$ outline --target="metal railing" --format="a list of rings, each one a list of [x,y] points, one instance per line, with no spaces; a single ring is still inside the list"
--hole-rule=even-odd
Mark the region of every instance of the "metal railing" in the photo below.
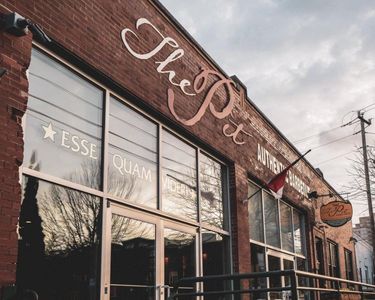
[[[356,294],[361,296],[361,299],[375,299],[375,285],[349,280],[296,270],[282,270],[276,271],[236,274],[218,275],[183,278],[177,281],[172,289],[168,300],[181,299],[194,299],[194,297],[217,296],[263,293],[289,291],[290,295],[288,299],[295,300],[299,300],[299,292],[310,292],[316,295],[320,293],[333,293],[337,295],[344,294]],[[221,290],[182,292],[179,289],[188,285],[199,285],[212,282],[223,283],[227,282],[231,283],[232,288],[225,289]],[[281,278],[282,276],[289,277],[289,281],[290,285],[286,286],[270,287],[251,287],[251,280],[265,278]],[[299,285],[298,281],[303,279],[309,281],[309,285]],[[243,284],[249,288],[240,288],[244,280],[249,284]],[[324,281],[324,287],[318,286]],[[329,287],[325,287],[330,281]],[[343,288],[343,284],[348,287]]]

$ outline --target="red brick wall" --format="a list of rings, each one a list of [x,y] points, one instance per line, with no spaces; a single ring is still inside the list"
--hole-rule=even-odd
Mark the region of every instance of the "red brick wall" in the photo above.
[[[23,134],[21,124],[21,119],[26,108],[28,88],[28,83],[25,71],[28,67],[31,51],[31,36],[27,36],[22,38],[15,38],[0,31],[0,67],[7,69],[7,73],[0,79],[0,286],[13,283],[15,279],[15,264],[17,256],[17,241],[18,239],[16,229],[19,214],[21,195],[21,191],[19,181],[19,168],[23,159]]]
[[[120,37],[121,29],[127,27],[138,33],[141,39],[131,39],[131,46],[138,52],[146,53],[160,42],[160,37],[148,27],[142,27],[138,32],[135,28],[136,19],[143,17],[152,22],[164,35],[174,38],[185,52],[182,58],[168,65],[167,69],[173,69],[176,73],[176,81],[185,78],[192,81],[202,67],[217,70],[215,66],[151,1],[98,1],[69,0],[63,1],[52,0],[48,1],[35,0],[21,1],[3,0],[1,10],[9,9],[37,22],[50,37],[90,65],[135,95],[148,105],[162,113],[166,119],[176,122],[167,106],[167,90],[171,85],[166,74],[159,74],[156,70],[156,61],[163,61],[174,49],[165,46],[156,56],[147,61],[136,59],[124,47]],[[297,154],[269,123],[236,91],[236,109],[231,121],[244,123],[244,129],[253,136],[246,138],[246,144],[239,146],[223,135],[223,126],[230,123],[229,117],[221,120],[214,117],[208,110],[199,122],[192,126],[183,126],[192,134],[215,149],[234,163],[231,194],[231,203],[233,215],[235,271],[248,271],[250,258],[248,246],[249,236],[247,206],[240,203],[247,194],[246,183],[248,172],[262,181],[266,181],[274,175],[257,160],[257,144],[260,143],[285,165],[296,158]],[[15,107],[20,116],[25,110],[27,87],[25,73],[30,55],[31,41],[30,36],[18,38],[1,32],[0,44],[2,65],[10,69],[10,74],[0,80],[1,98],[0,106],[1,130],[1,171],[0,201],[1,217],[0,243],[0,284],[14,280],[17,241],[15,230],[20,199],[20,188],[18,182],[18,166],[22,159],[22,131],[18,122],[12,117],[10,107]],[[196,113],[203,101],[205,92],[193,97],[185,96],[177,88],[173,88],[176,95],[176,110],[182,117],[189,118]],[[320,221],[316,210],[321,204],[316,205],[299,194],[292,188],[286,185],[285,194],[291,203],[307,212],[309,227]],[[294,168],[294,172],[308,185],[319,193],[326,193],[330,189],[308,164],[301,162]],[[352,250],[352,245],[348,243],[351,232],[351,223],[339,229],[326,229],[327,236],[342,243]],[[223,108],[227,100],[226,91],[221,87],[212,103],[218,111]],[[313,237],[310,231],[308,239],[313,246]],[[310,248],[311,255],[314,248]]]

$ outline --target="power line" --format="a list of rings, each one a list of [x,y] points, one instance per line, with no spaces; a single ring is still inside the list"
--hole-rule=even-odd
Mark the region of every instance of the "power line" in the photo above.
[[[357,123],[359,123],[359,120],[355,119],[352,120],[342,125],[329,129],[325,131],[320,132],[316,134],[302,138],[298,140],[293,141],[292,140],[293,144],[298,144],[310,139],[314,137],[319,136],[326,135],[326,134],[338,129],[343,128],[343,127]]]
[[[370,104],[358,110],[360,111],[365,110],[365,109],[374,105],[375,105],[375,103],[371,103],[373,104]]]
[[[358,131],[354,133],[337,139],[333,140],[323,144],[319,145],[315,147],[311,148],[311,150],[314,150],[331,144],[345,139],[355,135],[361,132],[362,131]]]
[[[347,152],[336,156],[331,158],[317,163],[316,165],[319,166],[328,162],[336,159],[349,154],[355,151],[356,150],[352,150],[352,151]]]
[[[365,113],[375,109],[375,107],[373,108],[367,109],[362,112]]]
[[[297,144],[309,139],[316,136],[323,135],[324,135],[330,132],[341,128],[341,126],[340,126],[333,128],[316,134],[309,136],[303,138],[295,141],[292,141],[292,143]]]

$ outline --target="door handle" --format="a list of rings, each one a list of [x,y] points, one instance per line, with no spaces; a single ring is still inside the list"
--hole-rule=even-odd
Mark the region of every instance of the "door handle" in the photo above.
[[[166,298],[164,299],[169,299],[170,295],[170,286],[168,285],[160,285],[158,286],[159,290],[159,295],[161,300],[162,299],[163,291],[164,290],[166,290]]]

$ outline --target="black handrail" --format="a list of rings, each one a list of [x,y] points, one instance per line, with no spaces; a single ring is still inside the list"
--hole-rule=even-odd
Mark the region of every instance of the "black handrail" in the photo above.
[[[270,292],[291,291],[291,300],[298,300],[298,291],[304,291],[334,293],[358,294],[362,295],[362,300],[365,295],[369,295],[374,297],[366,299],[375,299],[375,285],[334,277],[301,271],[293,270],[278,270],[280,271],[259,272],[253,273],[231,274],[192,277],[182,278],[176,282],[168,299],[172,300],[184,297],[213,296],[225,295],[248,294],[266,292]],[[261,288],[256,287],[247,289],[230,289],[218,291],[199,291],[184,293],[179,293],[178,288],[190,284],[195,284],[213,281],[219,282],[230,281],[238,284],[241,280],[259,278],[271,278],[280,277],[282,276],[288,276],[290,279],[290,286],[283,287]],[[318,280],[319,279],[336,283],[336,288],[332,288],[308,286],[298,286],[298,278],[310,278]],[[341,288],[341,283],[342,283],[357,287],[357,289],[345,289]],[[363,287],[368,288],[368,290],[364,290]]]

